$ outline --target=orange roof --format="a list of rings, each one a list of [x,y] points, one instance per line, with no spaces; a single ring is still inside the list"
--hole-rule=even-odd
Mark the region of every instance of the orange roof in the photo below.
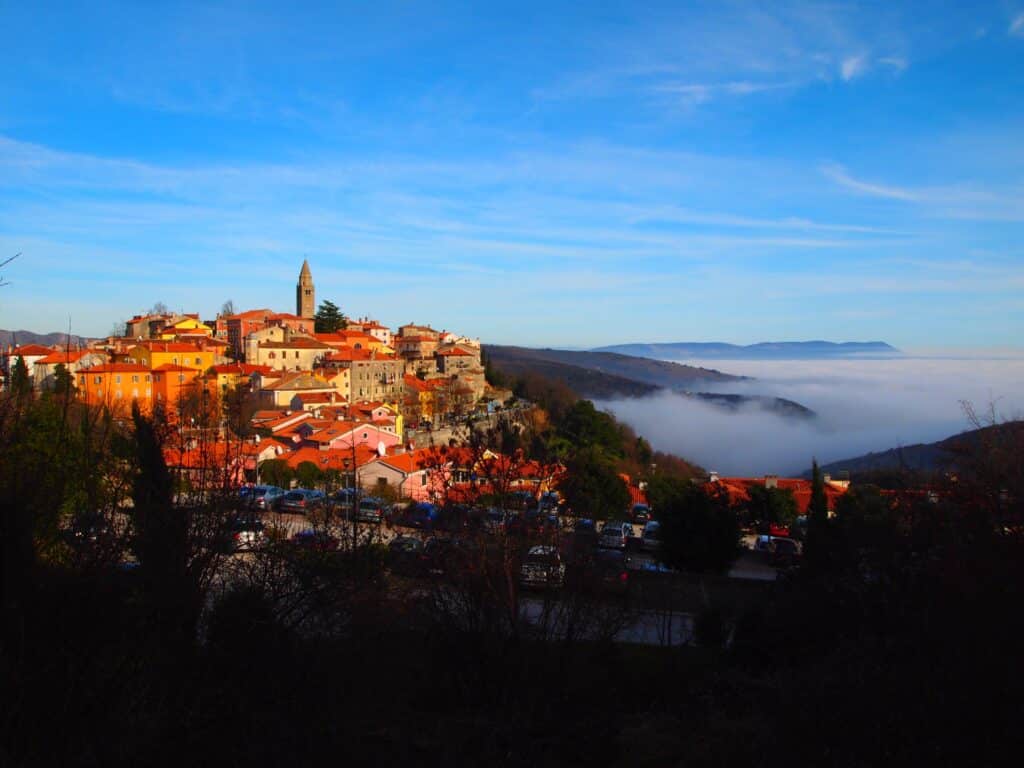
[[[155,372],[186,372],[198,374],[200,369],[171,363],[167,363],[151,369]]]
[[[450,349],[444,350],[438,353],[438,355],[443,356],[473,356],[469,353],[459,348]]]
[[[365,349],[358,349],[353,348],[349,349],[339,349],[332,354],[327,359],[330,361],[347,362],[358,360],[366,360],[373,359],[372,351]]]
[[[146,340],[139,343],[138,346],[144,347],[153,352],[186,352],[193,353],[201,351],[199,347],[194,344],[182,342],[171,342],[150,340]]]
[[[743,503],[750,501],[749,488],[753,486],[765,487],[766,483],[765,477],[759,478],[720,478],[717,482],[727,490],[731,503]],[[787,490],[791,492],[797,506],[798,514],[803,515],[807,513],[811,496],[811,481],[803,479],[791,478],[778,478],[776,482],[778,490]],[[845,489],[826,484],[824,488],[829,509],[833,508],[836,500],[845,493]]]
[[[103,373],[149,373],[151,369],[144,365],[129,363],[111,363],[93,367],[88,369],[88,374]]]
[[[83,357],[89,354],[97,354],[95,350],[72,350],[74,351],[60,352],[62,351],[53,352],[45,357],[37,361],[37,364],[46,364],[73,363],[77,362]]]
[[[242,373],[246,375],[250,375],[254,373],[260,373],[264,375],[272,374],[275,369],[267,365],[260,365],[244,363],[240,363],[239,365],[242,370]]]
[[[429,449],[422,449],[414,451],[380,457],[377,461],[402,472],[408,475],[422,470],[429,460]]]
[[[43,346],[41,345],[32,344],[16,347],[10,352],[11,356],[44,356],[49,355],[54,352],[53,348]]]
[[[313,463],[322,470],[331,469],[342,471],[351,470],[353,466],[353,457],[357,467],[362,466],[373,460],[378,455],[375,451],[359,444],[354,451],[350,448],[321,450],[313,447],[302,447],[282,457],[291,468],[297,468],[299,464],[307,461]]]
[[[237,363],[231,364],[221,364],[212,366],[213,373],[224,375],[232,374],[239,375],[243,375],[245,372],[243,366]]]
[[[331,349],[328,345],[321,342],[315,339],[299,338],[292,338],[291,340],[284,342],[267,341],[259,342],[260,347],[266,349]]]
[[[256,310],[250,310],[221,318],[223,321],[238,320],[250,320],[272,316],[272,310],[266,309],[258,309]]]

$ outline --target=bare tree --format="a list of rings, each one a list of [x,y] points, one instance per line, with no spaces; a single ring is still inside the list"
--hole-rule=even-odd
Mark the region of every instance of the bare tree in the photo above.
[[[5,267],[21,255],[20,252],[13,256],[6,259],[0,263],[0,268]],[[9,285],[9,282],[4,280],[2,276],[0,276],[0,287],[4,286]]]

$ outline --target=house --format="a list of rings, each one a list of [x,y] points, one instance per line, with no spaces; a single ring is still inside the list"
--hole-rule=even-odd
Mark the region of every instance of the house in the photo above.
[[[334,386],[325,381],[311,372],[307,370],[284,373],[278,378],[274,379],[264,374],[256,374],[258,396],[265,407],[290,407],[293,398],[297,395],[304,395],[320,393],[331,394],[339,394]]]
[[[4,356],[4,361],[3,369],[8,375],[13,368],[18,358],[22,359],[25,363],[29,381],[35,381],[34,367],[36,362],[53,354],[55,350],[52,348],[33,344],[10,348]]]
[[[206,371],[220,361],[214,348],[174,341],[147,340],[135,345],[128,353],[129,361],[153,369],[164,365],[183,366],[196,369],[200,371]]]
[[[153,399],[153,373],[148,366],[132,363],[107,363],[79,371],[76,377],[77,394],[82,401],[91,406],[105,406],[119,415],[126,415],[133,401],[137,399],[144,410],[150,410]]]
[[[300,370],[309,371],[323,358],[331,354],[331,347],[311,337],[294,334],[288,327],[270,327],[251,334],[245,340],[245,358],[246,362],[283,370]]]
[[[392,343],[392,335],[390,329],[376,321],[368,318],[361,318],[358,320],[349,322],[348,329],[355,331],[360,331],[369,334],[379,340],[384,346],[391,347]]]
[[[420,450],[380,456],[362,467],[359,472],[360,485],[372,493],[382,487],[389,487],[400,498],[418,501],[428,501],[438,499],[440,490],[437,486],[437,479],[432,473],[429,464],[428,450]]]
[[[725,489],[732,504],[740,506],[750,501],[750,487],[757,486],[769,489],[777,489],[791,492],[796,504],[798,515],[806,515],[810,503],[812,484],[810,480],[799,478],[780,478],[775,475],[766,475],[760,478],[735,478],[712,476],[708,483]],[[825,483],[824,487],[829,513],[834,513],[835,503],[846,491],[849,484]]]
[[[198,314],[186,314],[177,316],[167,320],[156,334],[159,339],[167,341],[173,340],[177,335],[185,335],[211,337],[215,329],[207,325],[200,320]]]
[[[72,376],[92,366],[101,365],[107,363],[107,356],[102,352],[95,350],[86,349],[80,350],[57,351],[35,361],[33,368],[34,386],[41,390],[53,389],[54,375],[58,365],[63,365]]]
[[[348,399],[353,400],[362,400],[367,399],[390,402],[399,402],[404,394],[404,362],[392,356],[379,356],[371,350],[357,349],[349,349],[336,351],[324,360],[324,367],[349,370],[349,390]]]
[[[438,371],[443,374],[449,375],[463,371],[480,369],[480,350],[470,351],[460,345],[453,345],[438,350],[435,356],[438,362]]]
[[[398,435],[377,425],[365,422],[316,419],[311,419],[302,423],[295,431],[304,445],[315,447],[321,450],[348,449],[361,445],[366,446],[373,450],[384,451],[397,445],[400,441]]]

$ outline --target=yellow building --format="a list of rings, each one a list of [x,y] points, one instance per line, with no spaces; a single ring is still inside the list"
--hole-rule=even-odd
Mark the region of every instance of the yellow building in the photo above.
[[[153,369],[165,365],[185,366],[205,371],[219,362],[217,353],[212,349],[181,342],[155,341],[143,341],[128,352],[129,361]]]
[[[179,335],[188,335],[193,336],[197,335],[212,336],[214,332],[214,329],[203,323],[196,317],[188,315],[177,318],[173,321],[166,324],[161,330],[158,337],[163,340],[170,340]]]

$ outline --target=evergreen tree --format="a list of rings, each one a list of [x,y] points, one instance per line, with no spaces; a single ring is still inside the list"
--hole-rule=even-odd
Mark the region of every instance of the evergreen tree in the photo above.
[[[348,323],[348,319],[334,303],[328,300],[324,300],[320,305],[314,317],[314,322],[315,332],[320,333],[332,333],[346,328]]]
[[[825,494],[823,477],[815,458],[812,462],[812,482],[811,497],[808,508],[808,523],[805,559],[809,568],[816,569],[826,564],[829,558],[830,536],[827,498]]]
[[[55,366],[53,391],[57,396],[69,396],[73,394],[75,390],[74,380],[72,375],[63,363],[59,363]]]
[[[566,464],[566,475],[559,488],[567,503],[577,516],[604,519],[611,517],[621,517],[625,513],[630,501],[630,494],[612,459],[597,446],[589,445],[579,448]]]
[[[32,386],[29,378],[27,366],[22,356],[19,355],[11,369],[11,376],[10,389],[17,399],[23,399],[31,395],[32,390]]]
[[[672,478],[660,481],[650,501],[657,505],[662,543],[660,559],[671,567],[700,574],[726,571],[739,554],[739,526],[724,489],[717,487],[709,490],[679,478]]]

